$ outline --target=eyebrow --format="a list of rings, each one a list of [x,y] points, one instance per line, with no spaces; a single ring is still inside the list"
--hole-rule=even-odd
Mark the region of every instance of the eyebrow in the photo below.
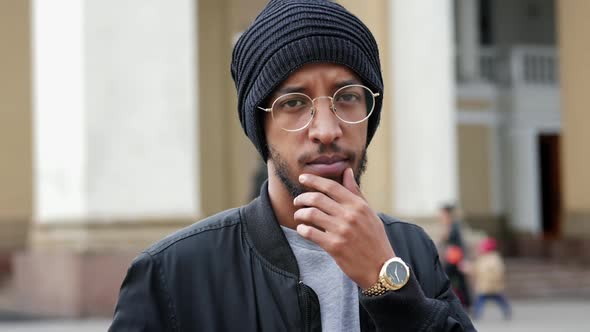
[[[275,91],[274,95],[278,95],[278,96],[289,93],[304,93],[306,89],[306,88],[302,86],[286,86]],[[334,85],[335,90],[336,90],[348,85],[361,84],[363,84],[357,79],[348,79],[350,80],[341,81],[335,84]]]
[[[286,86],[275,91],[274,94],[278,96],[289,93],[304,93],[305,89],[304,87],[300,86]]]
[[[348,85],[360,85],[363,83],[356,79],[351,79],[343,81],[342,81],[336,84],[335,83],[335,88],[338,89]]]

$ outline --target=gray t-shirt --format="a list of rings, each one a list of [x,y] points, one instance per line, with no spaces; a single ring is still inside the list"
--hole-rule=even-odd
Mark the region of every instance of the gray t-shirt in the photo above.
[[[297,260],[302,282],[312,288],[318,296],[321,310],[322,331],[360,331],[358,290],[357,286],[340,268],[329,254],[316,244],[303,238],[294,230],[281,226]]]

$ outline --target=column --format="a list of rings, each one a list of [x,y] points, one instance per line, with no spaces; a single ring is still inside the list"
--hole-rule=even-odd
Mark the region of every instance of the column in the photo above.
[[[390,14],[391,74],[393,83],[385,95],[393,100],[392,138],[393,142],[392,169],[394,176],[393,208],[396,214],[416,220],[433,217],[442,203],[456,201],[457,197],[456,127],[455,126],[455,86],[453,72],[452,8],[450,0],[417,0],[413,1],[395,0],[390,3]]]
[[[590,58],[584,55],[590,52],[590,41],[584,33],[590,29],[590,22],[586,19],[590,13],[590,2],[582,0],[561,0],[557,2],[559,43],[562,122],[562,159],[563,213],[564,223],[563,232],[566,237],[586,239],[586,250],[577,250],[576,255],[589,252],[590,244],[590,192],[590,155],[587,144],[590,140],[590,134],[588,130],[590,97],[587,90],[590,83]]]
[[[479,28],[478,24],[479,14],[479,0],[457,0],[457,14],[458,16],[456,20],[457,24],[458,48],[458,63],[460,79],[464,81],[471,81],[479,79]]]
[[[35,218],[39,223],[76,222],[81,219],[105,220],[141,216],[193,216],[198,213],[195,168],[197,164],[195,149],[196,141],[194,35],[192,1],[187,0],[172,4],[145,3],[140,0],[122,3],[117,1],[83,2],[72,0],[62,0],[49,4],[44,1],[34,1],[34,55],[35,179],[36,197]]]
[[[32,212],[32,189],[31,112],[30,63],[31,59],[30,40],[30,10],[28,1],[14,0],[0,1],[0,141],[0,277],[11,272],[11,264],[10,259],[12,252],[24,250]]]
[[[194,1],[121,1],[32,0],[33,37],[34,199],[34,226],[30,251],[17,258],[16,282],[23,294],[23,309],[37,313],[69,316],[111,313],[125,270],[138,251],[161,237],[197,220],[200,214],[199,171],[196,64],[196,7]]]

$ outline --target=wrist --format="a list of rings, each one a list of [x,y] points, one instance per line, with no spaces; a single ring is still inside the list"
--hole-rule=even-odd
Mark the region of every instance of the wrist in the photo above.
[[[363,289],[362,294],[368,296],[378,296],[390,291],[397,291],[406,285],[410,277],[410,270],[406,263],[400,257],[393,257],[386,261],[382,266],[379,273],[378,278],[375,282],[368,287]]]
[[[362,289],[360,290],[364,290],[372,286],[378,282],[380,278],[381,271],[385,263],[396,256],[395,255],[391,255],[379,261],[378,265],[375,266],[370,272],[365,274],[365,278],[364,278],[357,283],[357,285]]]

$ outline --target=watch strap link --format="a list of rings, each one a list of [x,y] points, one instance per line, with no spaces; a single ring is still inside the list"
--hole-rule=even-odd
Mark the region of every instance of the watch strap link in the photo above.
[[[363,295],[372,297],[373,296],[379,296],[384,294],[390,289],[386,287],[386,283],[385,276],[380,276],[377,282],[370,287],[362,291]]]

